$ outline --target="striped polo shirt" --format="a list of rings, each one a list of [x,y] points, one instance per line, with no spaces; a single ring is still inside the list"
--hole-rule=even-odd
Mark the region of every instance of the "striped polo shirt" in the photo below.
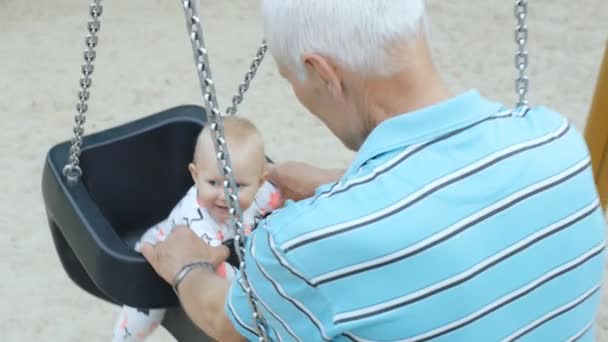
[[[515,113],[471,90],[444,102],[383,121],[371,132],[343,177],[338,182],[321,186],[312,198],[288,204],[262,221],[247,241],[246,271],[256,303],[265,318],[270,339],[276,341],[593,341],[594,320],[599,304],[604,262],[605,225],[590,167],[590,159],[585,141],[568,120],[547,108],[537,107]],[[229,291],[225,309],[236,328],[246,337],[256,341],[251,310],[242,285],[236,280]]]

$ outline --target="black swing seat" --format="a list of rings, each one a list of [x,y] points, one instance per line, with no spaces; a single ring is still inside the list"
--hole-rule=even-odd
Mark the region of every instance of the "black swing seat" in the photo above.
[[[180,341],[207,341],[207,337],[186,318],[171,287],[158,276],[144,258],[134,250],[134,245],[146,229],[165,218],[193,183],[187,167],[192,158],[196,138],[206,121],[204,109],[198,106],[179,106],[138,120],[84,137],[80,163],[84,174],[78,183],[70,186],[62,173],[69,154],[70,142],[64,142],[52,147],[48,153],[43,172],[42,191],[50,228],[57,253],[64,269],[73,282],[85,291],[101,299],[120,305],[124,304],[140,308],[171,308],[162,324]],[[237,263],[232,252],[232,264]]]

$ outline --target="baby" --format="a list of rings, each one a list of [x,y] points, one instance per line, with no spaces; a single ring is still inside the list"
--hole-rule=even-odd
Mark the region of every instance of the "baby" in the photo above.
[[[193,161],[188,167],[195,184],[172,210],[168,218],[147,230],[135,248],[138,252],[142,241],[153,243],[164,240],[176,225],[188,225],[204,241],[215,246],[234,237],[230,223],[229,210],[224,199],[223,178],[217,166],[215,149],[209,128],[205,127],[200,133],[196,144]],[[267,167],[262,136],[255,126],[248,119],[232,116],[224,118],[224,131],[233,168],[233,174],[238,190],[239,203],[243,213],[243,222],[246,233],[250,232],[258,220],[276,208],[280,202],[280,195],[274,186],[266,181]],[[114,327],[113,342],[141,341],[150,335],[163,320],[166,309],[141,309],[124,306]],[[229,280],[233,279],[238,270],[225,262],[217,268],[217,274]]]

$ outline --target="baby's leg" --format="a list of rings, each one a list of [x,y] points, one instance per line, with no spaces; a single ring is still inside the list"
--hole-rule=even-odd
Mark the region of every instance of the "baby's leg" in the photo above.
[[[113,342],[129,342],[142,341],[147,337],[159,326],[163,319],[166,311],[165,309],[153,309],[149,310],[139,309],[127,306],[123,306],[115,323],[113,331]],[[169,226],[166,220],[148,229],[135,246],[135,250],[139,252],[142,242],[153,244],[163,240],[169,232],[166,230]]]
[[[114,328],[113,337],[112,342],[131,342],[142,341],[153,333],[163,320],[166,310],[164,309],[153,309],[147,310],[134,308],[127,306],[123,306]]]

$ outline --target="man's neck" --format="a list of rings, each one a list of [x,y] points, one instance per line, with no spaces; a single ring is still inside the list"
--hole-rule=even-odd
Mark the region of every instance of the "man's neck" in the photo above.
[[[369,92],[367,97],[369,106],[367,112],[370,117],[368,122],[375,126],[381,122],[391,117],[411,112],[445,101],[453,96],[445,84],[436,73],[423,73],[418,72],[405,75],[400,75],[384,81],[373,84],[368,88]]]
[[[365,94],[364,99],[365,114],[369,116],[367,121],[370,131],[384,120],[398,115],[405,114],[448,100],[453,96],[433,64],[430,53],[422,41],[418,48],[419,53],[415,56],[409,55],[409,64],[403,68],[400,72],[389,77],[367,81],[363,89]]]

